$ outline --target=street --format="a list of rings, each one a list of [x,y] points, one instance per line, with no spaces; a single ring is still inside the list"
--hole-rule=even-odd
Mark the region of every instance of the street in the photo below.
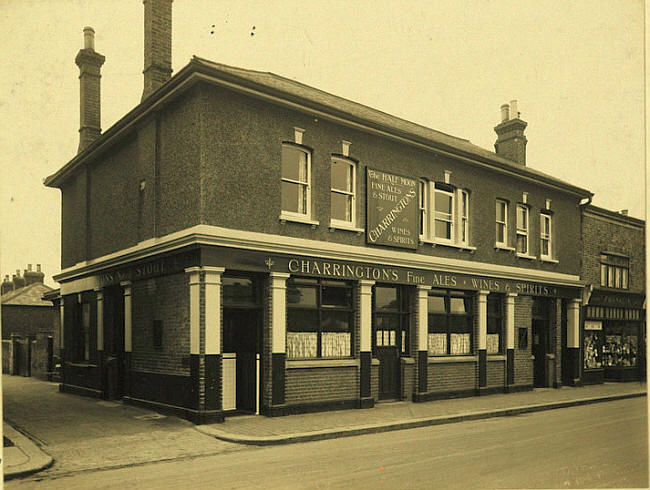
[[[647,401],[644,397],[521,415],[339,439],[264,448],[253,448],[213,455],[106,470],[77,472],[59,476],[35,475],[30,479],[7,482],[7,488],[64,488],[68,489],[109,488],[468,488],[561,488],[648,487],[648,469]]]

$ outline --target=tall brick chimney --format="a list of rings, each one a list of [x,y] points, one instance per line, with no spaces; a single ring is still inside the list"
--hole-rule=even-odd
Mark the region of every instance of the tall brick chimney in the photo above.
[[[35,283],[44,283],[44,273],[41,272],[40,264],[37,265],[37,271],[32,271],[32,264],[28,264],[28,269],[24,270],[24,277],[26,285],[29,285]]]
[[[100,135],[101,131],[100,90],[100,69],[106,58],[94,50],[94,31],[92,27],[84,27],[84,48],[80,50],[75,59],[75,63],[79,66],[80,72],[79,78],[80,82],[80,138],[78,152],[82,151]]]
[[[517,100],[512,100],[509,105],[505,104],[501,106],[501,123],[494,128],[498,136],[495,145],[495,150],[496,154],[502,157],[516,162],[522,165],[526,165],[526,149],[527,139],[524,133],[527,123],[520,119],[520,114],[517,107]]]
[[[144,87],[142,98],[144,100],[170,79],[172,71],[171,62],[172,34],[172,0],[143,0],[144,8]]]

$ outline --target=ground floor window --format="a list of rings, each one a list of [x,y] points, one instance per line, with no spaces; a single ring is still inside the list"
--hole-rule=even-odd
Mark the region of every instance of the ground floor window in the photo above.
[[[350,357],[352,352],[353,332],[353,287],[351,282],[345,281],[292,277],[287,283],[287,358],[293,359]]]
[[[637,324],[626,322],[607,322],[604,327],[604,332],[603,359],[605,367],[637,367],[638,345],[638,334],[639,330]]]
[[[503,295],[499,294],[491,293],[487,297],[487,350],[487,354],[497,354],[503,352],[503,339],[504,309]]]
[[[602,357],[603,345],[602,321],[585,320],[584,324],[583,352],[583,366],[585,370],[600,369],[603,367]]]
[[[428,301],[428,355],[467,355],[473,352],[472,342],[473,336],[473,310],[474,294],[470,292],[442,290],[434,289],[429,292]]]

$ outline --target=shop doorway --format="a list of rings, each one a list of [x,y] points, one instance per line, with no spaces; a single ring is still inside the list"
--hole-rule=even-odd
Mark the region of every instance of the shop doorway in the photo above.
[[[103,375],[104,379],[104,390],[105,396],[109,399],[121,399],[124,393],[125,360],[124,351],[124,296],[121,286],[107,287],[104,293],[104,354],[105,354]]]
[[[258,414],[261,404],[262,354],[262,328],[263,318],[261,304],[261,280],[256,276],[241,274],[227,274],[222,279],[224,307],[223,316],[222,409],[234,413]]]

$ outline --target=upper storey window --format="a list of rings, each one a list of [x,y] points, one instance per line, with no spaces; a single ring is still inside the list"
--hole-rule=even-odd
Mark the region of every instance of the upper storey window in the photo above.
[[[288,217],[311,218],[311,153],[306,149],[296,145],[285,143],[282,146],[282,175],[281,179],[282,183],[281,192],[282,214]]]
[[[343,158],[333,157],[331,163],[331,224],[335,226],[346,227],[356,227],[356,166],[355,162]]]
[[[516,224],[516,252],[520,254],[528,255],[529,249],[529,208],[525,205],[517,205]]]
[[[498,199],[496,202],[496,246],[507,247],[508,245],[508,202],[503,200]]]
[[[470,195],[466,189],[456,189],[449,184],[420,181],[419,191],[420,195],[419,209],[420,237],[421,241],[431,241],[435,243],[446,244],[464,247],[468,247],[469,237]],[[429,214],[429,209],[433,210]]]
[[[613,254],[601,253],[600,257],[601,279],[600,284],[603,286],[612,288],[625,289],[629,289],[629,258],[627,257]]]
[[[541,258],[550,259],[552,254],[552,219],[551,215],[542,213],[540,215],[540,254]]]

